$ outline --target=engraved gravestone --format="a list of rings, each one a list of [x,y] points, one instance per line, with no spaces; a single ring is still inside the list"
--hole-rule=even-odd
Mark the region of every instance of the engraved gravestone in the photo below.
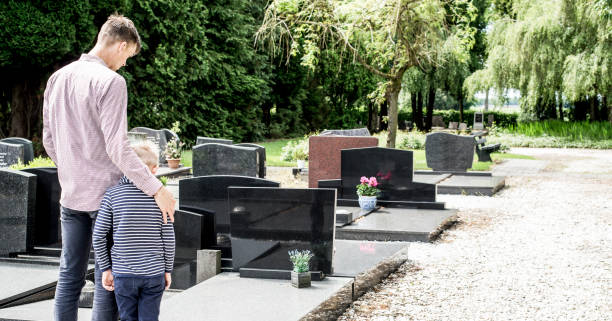
[[[449,129],[457,130],[458,128],[458,124],[460,123],[456,122],[449,122]]]
[[[463,172],[472,167],[474,152],[474,138],[471,136],[464,136],[441,132],[431,133],[426,135],[425,146],[426,158],[427,166],[431,168],[435,171],[440,171]]]
[[[135,127],[130,132],[146,133],[147,139],[153,143],[158,147],[159,151],[159,164],[167,164],[165,153],[167,143],[166,134],[163,130],[157,130],[144,127]]]
[[[8,137],[10,138],[0,139],[0,142],[22,145],[24,148],[24,153],[22,163],[27,164],[33,160],[34,156],[33,145],[31,141],[27,139],[19,137]]]
[[[484,129],[484,125],[483,123],[484,117],[482,112],[475,112],[474,115],[474,120],[473,129],[476,130],[480,130]]]
[[[372,136],[367,128],[359,128],[357,129],[333,130],[325,130],[318,135],[320,136],[330,135],[343,136]]]
[[[435,127],[440,127],[445,128],[446,126],[445,122],[444,121],[442,116],[433,116],[432,119],[432,126]]]
[[[34,217],[36,193],[36,175],[24,172],[7,169],[0,169],[0,255],[6,255],[12,253],[25,252],[33,247],[33,237]]]
[[[487,118],[488,119],[487,123],[487,127],[492,127],[492,126],[494,122],[494,116],[493,114],[489,114]]]
[[[198,136],[196,141],[196,145],[211,143],[215,143],[228,145],[232,145],[233,143],[233,141],[232,140],[224,139],[217,138],[205,137]]]
[[[259,156],[257,148],[245,147],[215,143],[200,144],[193,148],[193,176],[218,175],[235,175],[257,177],[259,169]]]
[[[146,133],[136,132],[128,132],[127,134],[129,142],[133,145],[141,143],[147,141],[147,135]]]
[[[242,143],[234,145],[236,146],[247,147],[256,148],[259,155],[259,166],[258,177],[261,178],[265,178],[266,174],[266,152],[265,147],[262,146],[257,144],[249,143]]]
[[[24,145],[15,144],[0,142],[0,168],[4,167],[8,167],[11,165],[16,164],[20,161],[24,162],[23,161],[24,157]]]

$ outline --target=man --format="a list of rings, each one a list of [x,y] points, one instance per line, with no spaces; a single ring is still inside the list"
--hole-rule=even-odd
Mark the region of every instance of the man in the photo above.
[[[172,195],[150,171],[130,147],[127,135],[127,89],[125,79],[115,72],[126,64],[127,59],[138,53],[141,47],[140,38],[132,21],[120,15],[111,15],[99,32],[96,45],[88,54],[83,54],[80,59],[62,68],[53,74],[48,81],[44,96],[43,117],[44,122],[43,143],[47,153],[57,165],[60,184],[62,188],[61,199],[62,252],[60,262],[60,273],[55,295],[55,321],[77,320],[79,294],[84,284],[92,238],[92,229],[103,195],[108,188],[115,185],[124,174],[128,178],[147,195],[153,196],[163,215],[164,223],[168,217],[173,221],[175,201]],[[95,274],[96,284],[92,320],[117,320],[117,309],[113,292],[106,291],[102,286],[100,271],[96,263]]]

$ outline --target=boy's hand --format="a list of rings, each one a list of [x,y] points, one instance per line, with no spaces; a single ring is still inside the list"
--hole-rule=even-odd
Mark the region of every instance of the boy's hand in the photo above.
[[[114,280],[111,269],[107,269],[109,270],[104,271],[102,275],[102,286],[108,291],[114,291]]]
[[[165,276],[165,281],[166,283],[165,290],[169,289],[170,286],[172,281],[171,278],[171,273],[167,273],[167,271],[164,276]]]

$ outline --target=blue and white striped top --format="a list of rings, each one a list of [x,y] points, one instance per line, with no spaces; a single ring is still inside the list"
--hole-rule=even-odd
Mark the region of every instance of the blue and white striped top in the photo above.
[[[97,262],[102,272],[112,268],[113,275],[144,277],[158,276],[172,271],[174,258],[175,244],[175,238],[172,223],[163,224],[162,214],[153,197],[147,195],[137,188],[125,175],[120,181],[118,185],[108,189],[104,196],[97,216],[93,234],[93,245]],[[107,239],[112,232],[113,245],[110,251],[110,259]]]

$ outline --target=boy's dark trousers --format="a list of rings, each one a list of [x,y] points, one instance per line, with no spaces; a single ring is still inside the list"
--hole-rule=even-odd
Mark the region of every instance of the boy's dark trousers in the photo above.
[[[157,321],[159,316],[161,299],[165,288],[165,279],[163,275],[156,277],[130,277],[114,276],[114,290],[121,321]]]

